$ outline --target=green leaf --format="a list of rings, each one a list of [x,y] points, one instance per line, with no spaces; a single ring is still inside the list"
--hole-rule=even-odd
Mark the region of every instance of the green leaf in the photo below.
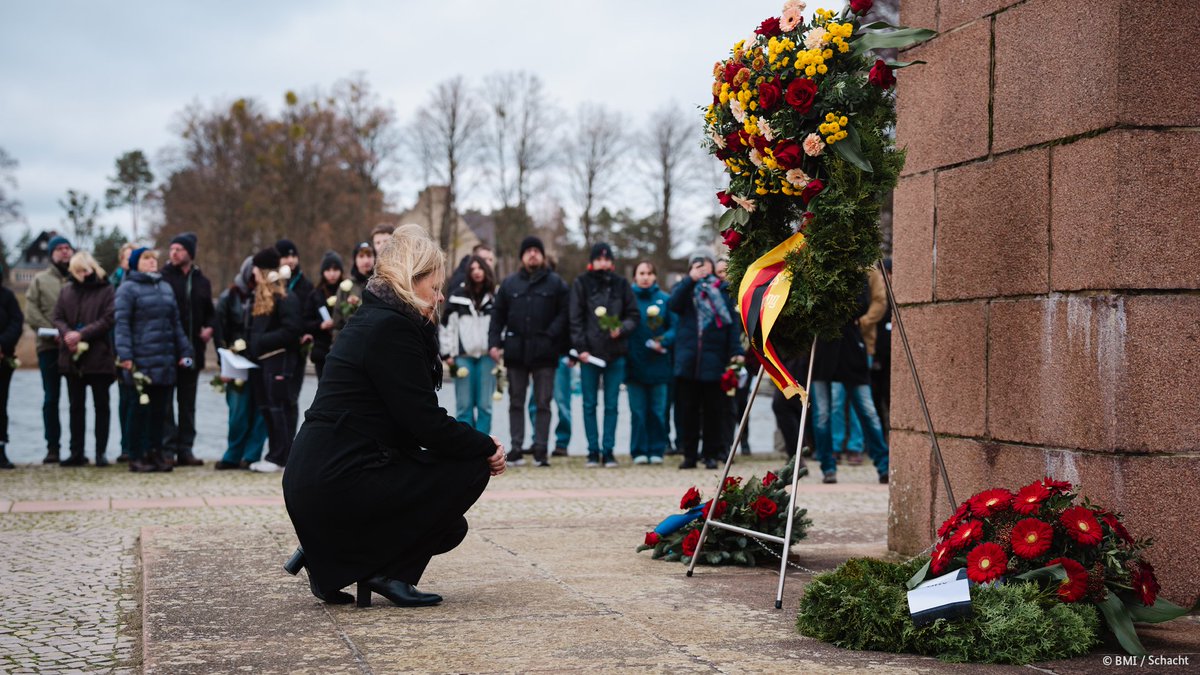
[[[732,560],[739,564],[745,565],[749,564],[748,561],[746,552],[742,551],[737,551],[732,554]]]
[[[730,209],[721,215],[718,222],[718,226],[720,230],[728,229],[731,225],[738,209]]]
[[[1128,596],[1122,598],[1125,607],[1130,615],[1132,622],[1159,623],[1171,620],[1188,614],[1190,610],[1170,602],[1160,597],[1156,601],[1152,606],[1147,607],[1134,597]]]
[[[746,209],[739,208],[734,211],[733,221],[735,225],[744,225],[749,222],[750,214]]]
[[[721,552],[710,552],[705,555],[708,563],[714,565],[720,563],[722,558]]]
[[[849,162],[863,171],[870,173],[874,170],[862,154],[861,145],[861,139],[856,129],[853,124],[848,124],[844,128],[847,132],[847,137],[831,146],[834,151]]]
[[[930,568],[931,560],[925,563],[906,583],[907,588],[911,590],[924,581],[927,574]]]
[[[1131,655],[1145,655],[1146,651],[1140,642],[1132,622],[1130,614],[1125,605],[1115,594],[1109,593],[1103,602],[1096,603],[1108,625],[1124,649]]]
[[[865,33],[852,39],[853,51],[856,56],[873,49],[895,48],[901,49],[922,43],[936,36],[937,32],[932,30],[920,28],[901,28],[894,31]]]
[[[748,543],[748,538],[742,536],[738,536],[735,540],[739,548],[745,549]]]
[[[1035,569],[1016,576],[1016,579],[1031,581],[1045,581],[1049,582],[1066,580],[1068,575],[1061,564],[1054,565]]]
[[[886,65],[893,69],[899,69],[920,64],[926,64],[927,62],[920,60],[916,60],[914,61],[903,62],[895,61],[885,61]]]

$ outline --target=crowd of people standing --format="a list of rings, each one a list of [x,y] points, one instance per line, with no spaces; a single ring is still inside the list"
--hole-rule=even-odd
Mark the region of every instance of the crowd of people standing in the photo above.
[[[226,360],[215,384],[223,389],[228,409],[227,449],[215,468],[276,472],[285,468],[300,419],[299,399],[308,361],[321,380],[333,344],[361,305],[380,248],[390,242],[392,226],[381,225],[351,251],[349,266],[337,252],[325,252],[315,278],[304,274],[296,244],[285,238],[245,259],[234,279],[214,298],[213,285],[197,264],[198,240],[188,232],[172,238],[163,261],[159,251],[127,244],[112,275],[61,235],[49,241],[51,265],[30,284],[24,315],[10,290],[0,287],[0,464],[7,468],[7,395],[23,321],[37,332],[38,366],[42,377],[46,462],[76,467],[90,463],[85,452],[87,393],[93,395],[95,465],[107,466],[111,384],[117,382],[121,461],[135,472],[170,471],[174,465],[203,465],[194,452],[197,391],[210,342]],[[686,274],[670,288],[660,286],[659,271],[650,260],[634,264],[632,281],[619,274],[612,247],[602,241],[591,246],[588,269],[569,284],[556,273],[540,239],[529,235],[519,245],[519,270],[497,280],[492,250],[482,243],[462,260],[447,283],[437,346],[455,390],[455,418],[486,434],[491,430],[493,402],[507,395],[511,441],[508,464],[550,466],[550,457],[565,455],[574,428],[570,405],[578,377],[588,467],[615,467],[621,391],[625,391],[630,414],[628,450],[634,465],[662,465],[667,454],[681,454],[680,469],[715,468],[733,450],[735,424],[747,404],[749,377],[730,387],[730,373],[756,369],[756,360],[746,352],[736,308],[724,278],[724,264],[703,253],[690,257]],[[820,341],[812,391],[814,443],[825,482],[836,482],[836,451],[845,441],[847,463],[860,465],[863,447],[886,483],[888,453],[885,428],[871,401],[870,375],[874,331],[883,314],[882,279],[872,276],[859,316],[848,322],[840,339]],[[777,396],[772,407],[789,454],[795,453],[800,403]],[[70,409],[68,453],[62,455],[58,397],[65,379]],[[552,400],[558,421],[551,439]],[[794,363],[793,371],[801,375],[806,364]],[[526,444],[526,418],[533,430]]]

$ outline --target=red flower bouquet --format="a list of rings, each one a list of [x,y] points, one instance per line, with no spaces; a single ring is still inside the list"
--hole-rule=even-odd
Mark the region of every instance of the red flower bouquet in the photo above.
[[[1118,515],[1084,501],[1076,505],[1077,495],[1070,483],[1046,478],[1013,492],[1003,489],[988,489],[969,498],[938,528],[938,537],[929,562],[909,583],[911,589],[929,573],[937,575],[965,566],[968,578],[975,583],[1018,581],[1049,583],[1063,603],[1087,602],[1096,604],[1123,646],[1133,654],[1144,653],[1133,629],[1133,621],[1158,622],[1178,617],[1188,611],[1158,597],[1159,586],[1151,565],[1143,557],[1152,540],[1132,538]]]
[[[785,535],[787,508],[790,498],[785,489],[788,485],[780,476],[792,477],[792,468],[790,464],[779,472],[768,472],[764,478],[751,477],[748,481],[738,477],[727,477],[718,497],[703,502],[700,493],[695,487],[689,488],[681,500],[680,508],[688,513],[670,517],[646,535],[643,543],[636,548],[640,551],[651,550],[653,559],[677,560],[687,564],[695,554],[705,517],[710,508],[714,509],[714,519],[737,526],[781,537]],[[698,561],[707,564],[726,564],[755,565],[762,550],[747,536],[718,528],[710,528]],[[804,539],[811,522],[806,516],[806,509],[795,509],[791,543]]]

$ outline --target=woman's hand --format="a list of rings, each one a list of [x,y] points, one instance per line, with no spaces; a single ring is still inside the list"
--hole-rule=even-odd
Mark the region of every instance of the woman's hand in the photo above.
[[[133,364],[132,360],[126,360],[121,362],[120,367],[127,371],[131,371],[133,368]]]
[[[324,331],[328,331],[332,329],[334,324],[333,319],[322,321],[320,325],[320,329]]]
[[[63,341],[66,345],[71,353],[75,352],[78,345],[82,338],[81,333],[77,331],[69,331],[63,337]]]
[[[494,436],[491,437],[495,445],[495,452],[488,459],[491,476],[498,476],[504,473],[506,469],[506,454],[503,446],[500,440]]]

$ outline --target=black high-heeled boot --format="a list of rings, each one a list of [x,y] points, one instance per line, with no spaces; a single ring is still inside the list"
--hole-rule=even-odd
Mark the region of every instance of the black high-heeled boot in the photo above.
[[[371,607],[371,592],[378,593],[398,606],[405,607],[430,606],[440,603],[443,599],[440,595],[420,592],[412,585],[402,581],[381,576],[357,582],[357,607]]]
[[[6,443],[0,443],[0,469],[12,469],[16,466],[7,458],[6,449]]]
[[[326,593],[323,593],[317,584],[310,570],[308,576],[310,591],[315,597],[329,604],[348,604],[354,601],[354,596],[339,590]],[[297,575],[301,569],[307,569],[305,556],[302,548],[298,547],[285,563],[283,568],[290,574]]]

